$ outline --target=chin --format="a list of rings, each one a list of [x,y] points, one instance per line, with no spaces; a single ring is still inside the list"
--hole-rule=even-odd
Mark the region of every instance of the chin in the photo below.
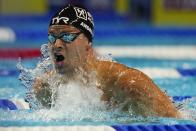
[[[64,66],[66,65],[62,66],[57,65],[55,66],[57,73],[62,74],[70,75],[74,73],[74,68],[69,66]]]

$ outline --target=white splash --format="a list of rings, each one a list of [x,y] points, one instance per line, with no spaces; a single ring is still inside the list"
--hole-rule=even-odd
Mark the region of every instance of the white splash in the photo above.
[[[102,91],[96,87],[96,79],[93,74],[89,74],[92,81],[86,85],[80,81],[84,80],[82,74],[78,76],[78,81],[69,81],[66,83],[61,82],[60,76],[57,74],[50,77],[46,79],[49,84],[49,88],[52,92],[51,105],[53,106],[49,109],[44,108],[36,98],[33,88],[33,85],[37,77],[42,77],[44,73],[49,72],[54,69],[53,68],[50,57],[48,46],[45,43],[41,48],[42,56],[35,69],[28,69],[22,66],[22,63],[20,59],[16,67],[21,71],[19,78],[24,86],[26,87],[27,91],[27,100],[30,104],[32,109],[36,109],[31,117],[35,120],[39,119],[48,121],[52,120],[67,119],[70,121],[74,120],[91,119],[105,119],[106,116],[103,115],[106,110],[106,105],[101,99]],[[35,113],[38,117],[34,117]]]
[[[31,112],[24,112],[20,111],[14,112],[4,112],[4,114],[1,114],[0,117],[1,120],[30,120],[37,121],[35,120],[52,121],[81,121],[85,120],[102,121],[113,121],[117,120],[118,122],[122,122],[139,121],[134,119],[136,118],[128,114],[124,114],[118,110],[121,108],[117,109],[112,109],[108,110],[107,104],[101,101],[101,96],[103,92],[96,87],[96,78],[92,76],[91,82],[87,85],[81,83],[81,80],[84,81],[81,74],[80,80],[73,81],[69,81],[66,83],[60,83],[57,75],[52,76],[48,79],[49,87],[52,91],[52,106],[49,110],[40,105],[38,100],[36,98],[32,87],[36,78],[42,76],[44,73],[49,72],[54,68],[52,65],[48,47],[45,43],[41,48],[42,56],[35,69],[28,69],[22,66],[21,59],[17,65],[17,66],[21,73],[20,74],[19,78],[24,86],[26,87],[27,91],[27,99],[31,104],[33,109],[36,109]],[[103,56],[98,58],[100,60],[106,60],[113,61],[111,55],[107,56]],[[188,111],[185,107],[182,111],[187,118],[192,117],[194,112],[190,111],[190,116],[183,111]],[[194,116],[193,120],[196,117]]]
[[[191,97],[193,98],[189,98],[184,100],[180,103],[180,109],[179,110],[182,115],[182,118],[194,121],[196,121],[196,97]]]

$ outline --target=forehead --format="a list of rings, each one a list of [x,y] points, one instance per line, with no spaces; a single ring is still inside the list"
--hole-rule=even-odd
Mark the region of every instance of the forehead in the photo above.
[[[52,25],[54,26],[50,26],[48,32],[50,33],[54,33],[67,32],[79,32],[80,30],[70,25]]]

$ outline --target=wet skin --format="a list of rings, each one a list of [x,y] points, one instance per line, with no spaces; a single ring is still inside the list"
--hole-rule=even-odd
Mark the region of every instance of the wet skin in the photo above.
[[[87,51],[90,47],[91,46],[87,39],[84,35],[82,32],[72,43],[67,43],[60,39],[57,39],[55,43],[49,43],[53,59],[53,62],[55,66],[55,68],[57,72],[62,74],[66,74],[70,76],[74,75],[75,70],[79,68],[80,67],[84,67],[86,62],[87,56]],[[61,26],[51,26],[48,33],[50,34],[54,34],[59,35],[63,33],[76,33],[81,32],[81,31],[74,27],[70,26],[63,25]],[[56,56],[62,56],[65,58],[61,61],[57,61]]]
[[[72,43],[67,43],[60,39],[57,39],[55,43],[49,45],[51,52],[56,72],[68,78],[73,78],[78,75],[77,69],[81,68],[88,73],[92,71],[96,72],[96,76],[98,84],[97,87],[103,91],[103,95],[101,99],[106,102],[112,107],[116,107],[118,105],[122,103],[124,104],[122,110],[126,112],[131,108],[134,115],[149,116],[173,117],[178,118],[181,116],[167,95],[159,89],[153,81],[146,75],[140,71],[115,62],[109,61],[101,61],[97,59],[93,50],[90,43],[82,32]],[[35,81],[34,87],[38,100],[40,100],[43,105],[47,105],[48,101],[41,101],[44,97],[49,99],[50,93],[45,93],[47,95],[43,95],[43,91],[47,92],[47,81],[43,82],[40,78]],[[74,33],[81,32],[74,27],[66,25],[61,26],[51,26],[49,29],[49,34],[56,34],[58,35],[64,32]],[[49,73],[44,77],[50,77],[53,73]],[[62,56],[63,59],[58,60],[57,56]],[[41,88],[45,86],[46,88]]]

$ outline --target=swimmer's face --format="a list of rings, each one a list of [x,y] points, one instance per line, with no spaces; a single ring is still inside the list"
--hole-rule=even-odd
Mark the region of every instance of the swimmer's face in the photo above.
[[[87,53],[90,46],[91,48],[91,45],[88,40],[86,36],[78,29],[72,26],[64,25],[54,25],[50,27],[48,32],[49,36],[49,47],[50,47],[53,60],[55,68],[58,73],[64,74],[68,74],[72,73],[81,66],[82,66],[85,64],[87,57]]]

